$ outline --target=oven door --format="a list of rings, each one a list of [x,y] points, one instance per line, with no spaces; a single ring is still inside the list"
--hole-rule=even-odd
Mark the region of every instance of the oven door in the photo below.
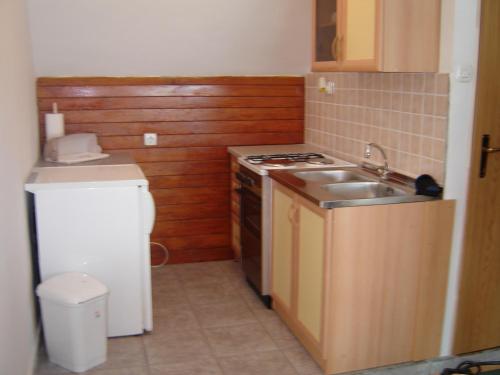
[[[261,232],[261,197],[246,187],[244,186],[240,189],[241,199],[241,245],[242,267],[248,281],[260,292],[262,292],[262,255]]]

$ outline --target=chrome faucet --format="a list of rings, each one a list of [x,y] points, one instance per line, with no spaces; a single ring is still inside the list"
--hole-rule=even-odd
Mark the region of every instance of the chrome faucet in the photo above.
[[[380,152],[381,153],[383,158],[384,158],[384,166],[379,167],[378,166],[377,171],[382,179],[387,179],[388,177],[389,171],[390,173],[387,158],[387,156],[385,152],[381,146],[375,143],[370,143],[365,146],[364,157],[368,159],[371,157],[372,153],[372,147],[377,148]]]

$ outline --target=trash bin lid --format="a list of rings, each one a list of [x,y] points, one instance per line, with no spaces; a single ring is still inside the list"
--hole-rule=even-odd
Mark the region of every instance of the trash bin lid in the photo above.
[[[57,275],[50,278],[39,284],[36,290],[37,294],[40,298],[69,305],[77,305],[98,297],[102,296],[108,293],[108,289],[104,284],[87,274],[78,272],[70,272]]]

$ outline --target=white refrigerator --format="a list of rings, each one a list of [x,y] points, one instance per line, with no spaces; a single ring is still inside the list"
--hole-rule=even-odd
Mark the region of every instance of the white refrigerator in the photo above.
[[[59,273],[76,271],[87,273],[104,283],[110,291],[108,306],[108,337],[142,334],[144,330],[149,331],[153,329],[149,240],[154,223],[155,212],[153,199],[148,189],[148,182],[140,168],[136,164],[100,165],[35,168],[24,188],[34,194],[39,264],[39,268],[42,281]]]

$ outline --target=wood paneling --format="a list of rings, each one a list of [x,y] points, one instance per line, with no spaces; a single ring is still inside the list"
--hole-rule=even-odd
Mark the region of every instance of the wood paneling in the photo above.
[[[285,129],[291,132],[300,131],[302,126],[302,120],[286,119],[288,120],[273,120],[215,121],[169,122],[148,122],[126,123],[117,122],[111,123],[68,124],[66,129],[72,132],[93,132],[102,136],[121,135],[141,135],[147,132],[169,135],[176,134],[217,134],[232,133],[281,132]]]
[[[220,85],[224,84],[233,85],[290,85],[299,86],[303,85],[303,77],[250,77],[212,76],[210,77],[84,77],[40,77],[38,80],[38,86],[71,86],[94,85],[115,85],[119,86],[128,85],[198,85],[202,84],[209,85]]]
[[[94,97],[119,97],[142,96],[150,97],[177,96],[216,96],[239,97],[249,96],[262,97],[285,96],[299,97],[303,95],[304,91],[303,87],[299,86],[265,85],[247,85],[243,86],[227,85],[138,85],[134,86],[126,85],[121,86],[66,86],[62,87],[54,86],[39,86],[38,91],[39,98]]]
[[[226,187],[228,180],[228,176],[224,173],[219,174],[211,174],[189,175],[163,176],[152,176],[148,177],[150,188],[158,189],[165,188],[199,187],[198,186],[212,187],[216,188],[222,186]]]
[[[71,110],[80,110],[85,109],[104,110],[128,108],[130,109],[135,108],[139,109],[148,108],[192,108],[196,109],[205,108],[230,108],[234,107],[239,108],[267,108],[265,107],[287,108],[300,107],[302,104],[301,97],[198,97],[135,97],[109,98],[66,98],[58,99],[59,108],[64,111]],[[40,110],[50,111],[52,108],[52,99],[48,98],[39,100]]]
[[[303,133],[247,133],[245,134],[219,134],[185,135],[178,135],[158,136],[158,147],[203,147],[233,145],[264,144],[287,144],[300,143],[303,138]],[[100,145],[107,150],[113,150],[127,148],[143,148],[143,136],[123,136],[117,137],[114,136],[110,137],[100,137]]]
[[[44,77],[38,79],[38,102],[40,118],[40,139],[44,141],[44,114],[51,110],[52,103],[57,101],[60,112],[65,114],[66,134],[90,132],[97,134],[101,146],[108,152],[129,152],[147,175],[157,208],[157,220],[151,239],[169,248],[171,263],[227,259],[233,256],[230,234],[231,213],[230,190],[230,167],[227,147],[239,145],[281,144],[303,143],[304,120],[304,77],[74,77],[58,78]],[[158,146],[143,146],[143,133],[158,133]],[[152,249],[153,264],[160,262],[163,255],[157,246]]]

